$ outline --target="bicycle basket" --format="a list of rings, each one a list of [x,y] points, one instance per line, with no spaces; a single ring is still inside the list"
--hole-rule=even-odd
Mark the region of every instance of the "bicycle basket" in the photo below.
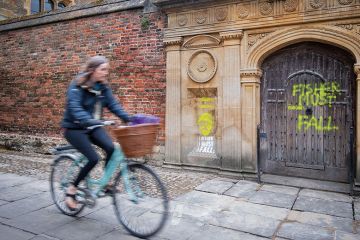
[[[120,144],[125,156],[129,158],[133,157],[141,157],[145,155],[153,153],[153,147],[155,144],[156,136],[158,129],[159,124],[137,124],[139,125],[128,126],[117,128],[112,130],[112,134]]]

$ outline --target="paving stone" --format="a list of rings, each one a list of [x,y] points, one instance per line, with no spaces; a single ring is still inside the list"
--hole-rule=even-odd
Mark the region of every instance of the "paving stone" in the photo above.
[[[242,232],[218,227],[209,225],[204,225],[200,230],[200,231],[196,233],[189,238],[189,240],[219,240],[217,239],[226,240],[237,240],[241,239],[252,240],[264,240],[268,238],[265,238],[246,233]]]
[[[0,239],[7,240],[25,240],[33,238],[35,235],[21,230],[19,229],[4,225],[0,224],[0,230],[1,236],[0,234]]]
[[[321,213],[329,215],[343,217],[352,219],[353,215],[352,204],[344,202],[340,202],[320,199],[303,196],[299,196],[297,199],[293,208],[295,210],[297,210],[309,212]]]
[[[51,207],[46,208],[26,214],[7,221],[6,224],[34,233],[39,234],[43,233],[71,222],[77,219],[63,214],[54,206],[49,206]]]
[[[175,199],[175,201],[192,204],[193,205],[204,206],[212,209],[215,211],[221,211],[222,209],[226,209],[230,207],[229,206],[233,205],[236,200],[236,199],[227,196],[219,195],[211,193],[207,193],[198,191],[194,191],[187,193]]]
[[[4,188],[0,189],[0,199],[3,200],[10,202],[10,201],[14,201],[26,198],[31,196],[36,195],[43,192],[42,190],[36,189],[28,185],[24,187],[24,185],[19,185],[14,187]]]
[[[113,206],[108,206],[93,212],[85,216],[87,218],[92,219],[105,223],[115,226],[120,224],[115,214]]]
[[[285,186],[279,185],[275,185],[263,184],[265,185],[261,186],[260,190],[272,192],[277,193],[281,193],[291,195],[296,195],[298,194],[300,189],[298,188]]]
[[[205,206],[200,206],[196,205],[186,204],[182,202],[172,201],[169,206],[169,213],[174,217],[176,217],[173,219],[177,219],[182,217],[193,218],[199,221],[204,221],[215,212],[213,209]]]
[[[235,179],[223,177],[218,177],[213,179],[219,181],[231,182],[235,184],[240,180],[236,179]]]
[[[283,220],[286,218],[290,211],[289,209],[263,205],[253,203],[244,201],[236,201],[234,205],[230,206],[229,211],[236,214],[240,215],[244,213],[247,213],[265,217],[267,217],[279,220]]]
[[[21,186],[27,188],[25,187],[30,187],[34,189],[40,190],[41,191],[46,192],[50,191],[50,184],[48,180],[35,180],[37,181],[33,181],[29,183],[22,184]]]
[[[277,193],[265,191],[260,190],[252,196],[249,200],[249,202],[250,202],[267,205],[291,209],[296,199],[296,195],[290,195],[281,193]]]
[[[137,240],[140,239],[134,236],[133,236],[126,232],[117,230],[116,230],[111,231],[111,232],[97,238],[97,240]],[[159,236],[155,236],[155,237],[149,239],[165,240],[164,238],[160,238]]]
[[[42,193],[37,195],[36,195],[20,200],[4,205],[0,206],[0,217],[10,218],[10,219],[24,214],[30,212],[52,205],[52,201],[49,193]]]
[[[224,211],[220,212],[216,212],[210,219],[206,220],[209,224],[230,229],[236,230],[252,234],[259,236],[270,238],[274,234],[280,223],[280,221],[275,219],[257,215],[253,214],[244,213],[240,214],[234,213],[230,211]]]
[[[238,181],[235,185],[237,186],[250,185],[254,187],[254,190],[259,190],[261,186],[261,185],[255,182],[246,180],[242,180]]]
[[[10,203],[8,201],[0,200],[0,206],[6,204]]]
[[[354,208],[355,220],[356,220],[360,221],[360,201],[356,201],[355,203],[354,201]]]
[[[31,239],[32,240],[58,240],[58,238],[51,237],[46,235],[40,234],[42,235],[38,235]]]
[[[360,238],[360,234],[355,234],[339,231],[335,231],[335,236],[334,240],[359,240]]]
[[[198,221],[194,221],[190,219],[182,218],[176,218],[178,219],[173,219],[166,222],[164,228],[156,235],[162,238],[174,240],[183,240],[187,239],[196,233],[200,231],[201,228],[204,224]]]
[[[13,174],[8,174],[10,173],[2,174],[4,173],[0,174],[0,189],[5,188],[11,187],[22,184],[36,181],[37,179],[24,176],[20,176]]]
[[[289,239],[296,240],[333,240],[334,238],[334,232],[330,230],[324,228],[293,222],[290,223],[283,223],[277,233],[277,236]]]
[[[322,214],[317,213],[307,212],[291,211],[288,216],[287,219],[293,221],[297,221],[297,222],[305,224],[318,226],[326,228],[336,229],[351,233],[353,230],[353,220],[348,218],[339,217]]]
[[[81,218],[77,220],[62,226],[46,232],[45,234],[54,237],[64,240],[86,240],[97,239],[98,237],[110,232],[113,230],[113,227],[101,222],[94,220],[86,218]]]
[[[299,194],[299,196],[304,196],[326,200],[339,201],[343,202],[352,203],[353,199],[347,194],[337,193],[333,192],[329,192],[316,190],[306,189],[302,189]]]
[[[199,191],[209,192],[211,193],[222,194],[234,185],[234,183],[226,181],[212,180],[210,180],[203,183],[197,187],[195,189]]]
[[[224,191],[224,195],[230,196],[238,198],[246,199],[246,200],[253,196],[257,191],[257,186],[249,184],[245,184],[243,185],[235,185],[225,192]]]

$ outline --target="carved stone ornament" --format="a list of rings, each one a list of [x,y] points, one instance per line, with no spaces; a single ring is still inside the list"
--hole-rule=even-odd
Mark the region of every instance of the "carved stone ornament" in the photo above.
[[[354,1],[352,0],[338,0],[339,4],[344,5],[348,5],[352,3]]]
[[[268,32],[265,33],[251,34],[248,35],[248,49],[252,47],[255,43],[256,44],[257,41],[265,37],[270,33]]]
[[[206,50],[198,50],[190,57],[187,68],[187,72],[189,77],[194,81],[200,83],[204,83],[212,79],[214,76],[217,70],[217,61],[214,55],[208,51]]]
[[[184,42],[183,47],[186,48],[194,48],[211,47],[216,47],[220,45],[221,40],[213,36],[209,35],[200,35],[198,36],[192,37],[186,41]]]
[[[270,15],[273,11],[273,4],[269,2],[262,2],[260,5],[260,13],[263,15]]]
[[[221,7],[223,8],[219,8],[215,9],[215,16],[217,21],[222,21],[226,20],[228,14],[228,10],[227,7]]]
[[[247,17],[248,17],[249,13],[249,11],[247,7],[242,5],[238,5],[237,8],[237,14],[239,18],[243,19]]]
[[[187,15],[185,14],[180,14],[178,15],[177,16],[177,22],[179,26],[185,26],[187,24],[188,20]]]
[[[195,13],[195,20],[198,24],[202,24],[206,22],[208,15],[207,11],[205,10],[201,11],[199,11]]]
[[[284,11],[287,12],[292,12],[296,11],[298,4],[298,0],[285,0],[284,4],[283,2]]]
[[[325,0],[310,0],[310,6],[315,9],[318,9],[324,6],[325,2]]]

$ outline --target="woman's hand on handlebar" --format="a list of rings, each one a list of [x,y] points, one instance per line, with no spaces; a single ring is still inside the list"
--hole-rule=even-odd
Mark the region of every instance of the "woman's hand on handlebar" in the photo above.
[[[98,127],[106,126],[115,125],[116,122],[112,120],[105,120],[107,121],[99,120],[93,120],[92,123],[93,123],[92,125],[87,127],[87,129],[94,129]]]

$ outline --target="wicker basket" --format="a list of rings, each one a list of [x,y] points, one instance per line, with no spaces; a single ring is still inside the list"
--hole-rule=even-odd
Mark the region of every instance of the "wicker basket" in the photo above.
[[[140,125],[129,126],[117,128],[112,130],[112,133],[115,138],[120,144],[123,151],[126,157],[131,158],[141,157],[145,155],[153,153],[153,146],[155,145],[156,137],[158,129],[159,124],[138,124]]]

